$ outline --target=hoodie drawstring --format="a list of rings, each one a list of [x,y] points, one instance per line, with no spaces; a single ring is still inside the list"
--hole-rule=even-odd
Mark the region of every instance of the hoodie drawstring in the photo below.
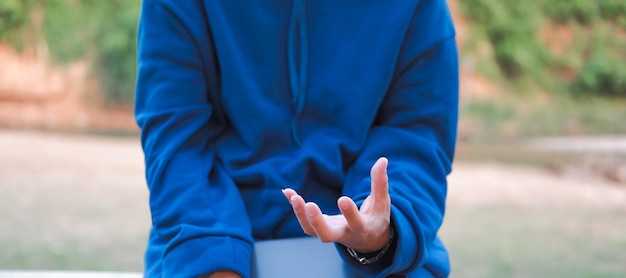
[[[294,0],[289,24],[288,37],[288,49],[289,77],[292,96],[292,104],[294,109],[294,113],[291,124],[292,136],[297,145],[301,145],[301,142],[297,127],[297,122],[303,108],[307,86],[308,68],[308,39],[306,21],[306,17],[305,0]],[[296,60],[296,56],[298,56],[299,70]],[[299,49],[297,49],[296,43],[298,43]],[[298,38],[295,37],[297,33]]]

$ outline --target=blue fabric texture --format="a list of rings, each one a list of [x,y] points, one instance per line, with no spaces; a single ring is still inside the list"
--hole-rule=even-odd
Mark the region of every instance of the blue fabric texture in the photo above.
[[[458,61],[454,27],[445,0],[390,1],[386,0],[144,0],[140,20],[138,55],[138,76],[135,111],[137,123],[141,127],[151,214],[153,224],[145,257],[145,276],[150,277],[193,277],[221,270],[232,270],[248,278],[254,240],[305,236],[280,189],[287,187],[295,188],[307,201],[315,201],[326,214],[338,214],[336,199],[345,194],[360,204],[370,192],[370,168],[379,156],[387,156],[392,206],[392,221],[399,236],[391,265],[374,264],[363,267],[338,247],[340,253],[350,268],[364,277],[385,277],[395,273],[417,277],[427,272],[434,277],[447,277],[450,268],[447,251],[436,235],[443,221],[447,188],[446,176],[450,173],[455,146],[458,111]]]

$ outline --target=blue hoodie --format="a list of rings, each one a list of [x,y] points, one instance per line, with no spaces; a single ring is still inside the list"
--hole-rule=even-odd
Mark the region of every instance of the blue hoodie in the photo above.
[[[454,153],[458,104],[458,69],[454,27],[445,0],[144,0],[140,20],[136,120],[141,128],[152,221],[152,226],[145,258],[147,277],[192,277],[220,270],[233,270],[248,278],[250,271],[250,259],[255,240],[305,236],[280,188],[293,187],[308,201],[315,201],[326,214],[338,214],[336,199],[345,194],[360,204],[370,192],[369,170],[378,157],[388,157],[392,219],[397,235],[397,244],[390,264],[361,265],[338,246],[338,250],[350,268],[362,276],[383,277],[393,274],[447,276],[449,272],[448,254],[437,236],[444,215],[447,181]]]

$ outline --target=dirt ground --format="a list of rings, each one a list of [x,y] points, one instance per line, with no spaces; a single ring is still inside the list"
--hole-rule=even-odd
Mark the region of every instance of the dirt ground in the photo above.
[[[0,269],[80,269],[126,271],[141,271],[143,250],[149,225],[148,194],[143,175],[143,159],[138,137],[119,138],[47,133],[31,131],[0,130],[0,265]],[[626,187],[602,179],[572,175],[559,176],[543,168],[503,164],[496,161],[486,162],[457,161],[450,177],[448,207],[441,235],[449,247],[453,266],[453,277],[625,277],[626,269]]]

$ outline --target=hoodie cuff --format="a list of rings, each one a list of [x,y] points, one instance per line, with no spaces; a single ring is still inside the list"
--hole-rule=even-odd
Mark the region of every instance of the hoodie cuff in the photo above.
[[[251,244],[243,240],[231,237],[221,236],[209,236],[190,239],[183,242],[172,249],[165,255],[163,262],[163,277],[196,277],[212,273],[218,271],[232,271],[236,272],[243,277],[250,277],[251,257],[253,248]]]
[[[395,208],[392,204],[391,211],[392,222],[395,223],[396,229],[397,243],[392,264],[390,268],[391,273],[409,273],[421,264],[423,260],[424,248],[422,231],[414,226],[408,218],[396,207]]]
[[[407,274],[416,268],[421,260],[423,252],[423,245],[419,243],[423,237],[421,235],[421,231],[413,231],[410,221],[396,208],[392,205],[391,210],[391,222],[395,230],[395,236],[393,244],[393,248],[390,248],[391,253],[387,253],[381,261],[368,265],[363,265],[349,255],[345,246],[336,243],[336,247],[340,255],[346,263],[348,268],[353,272],[365,277],[387,277],[394,274]]]

